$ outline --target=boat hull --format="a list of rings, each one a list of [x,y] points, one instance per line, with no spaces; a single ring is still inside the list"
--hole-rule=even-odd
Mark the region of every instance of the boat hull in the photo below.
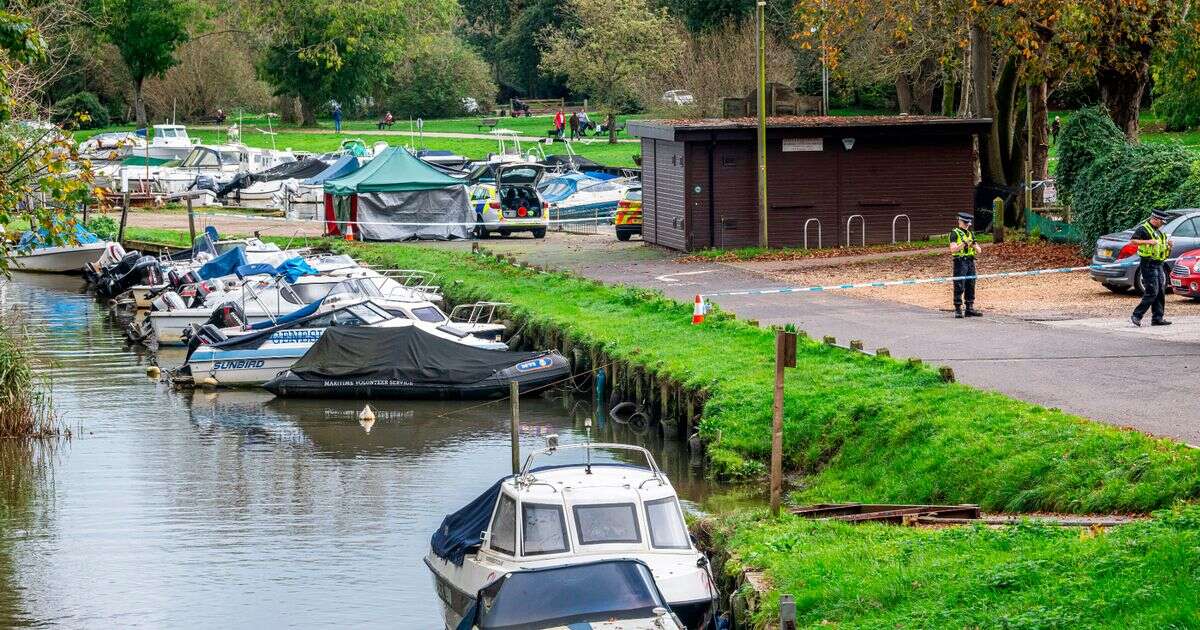
[[[262,385],[283,371],[289,369],[307,350],[309,346],[298,346],[294,348],[277,347],[260,350],[230,351],[207,350],[202,347],[195,352],[188,362],[194,381],[200,381],[210,376],[221,386],[237,387]]]
[[[153,336],[159,346],[185,346],[183,339],[184,331],[190,328],[191,324],[202,325],[212,316],[212,309],[185,309],[180,311],[156,311],[151,313],[149,318]],[[268,317],[261,315],[248,315],[246,316],[251,324],[267,321]]]
[[[84,245],[42,248],[35,250],[29,254],[12,257],[12,262],[15,269],[26,272],[72,274],[82,274],[83,267],[89,263],[97,261],[104,253],[109,244],[107,241]]]

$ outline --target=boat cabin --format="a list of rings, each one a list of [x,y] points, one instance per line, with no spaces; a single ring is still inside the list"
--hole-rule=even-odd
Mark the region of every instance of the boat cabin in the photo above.
[[[151,147],[189,147],[199,141],[198,139],[193,140],[189,136],[185,126],[181,125],[167,124],[153,125],[153,137],[151,140]]]

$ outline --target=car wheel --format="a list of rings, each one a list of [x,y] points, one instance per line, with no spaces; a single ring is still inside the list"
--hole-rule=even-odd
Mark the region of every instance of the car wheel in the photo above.
[[[616,235],[619,241],[628,241],[632,235],[632,233],[627,231],[616,231]]]
[[[510,230],[502,229],[499,232],[499,233],[501,237],[506,237],[510,236],[511,232]]]
[[[485,239],[489,237],[489,232],[483,224],[477,224],[474,229],[474,234],[475,238],[480,239]]]
[[[1126,286],[1115,285],[1107,283],[1103,283],[1102,286],[1112,292],[1118,294],[1125,294],[1129,292],[1131,288]]]
[[[538,228],[531,231],[534,238],[541,239],[545,237],[546,233],[546,228]]]

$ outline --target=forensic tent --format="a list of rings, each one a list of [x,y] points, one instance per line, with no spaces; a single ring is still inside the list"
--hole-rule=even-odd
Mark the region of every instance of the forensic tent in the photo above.
[[[439,171],[402,148],[392,147],[383,151],[359,170],[344,176],[326,181],[324,185],[326,235],[353,236],[362,240],[389,241],[419,239],[445,240],[468,237],[472,226],[472,216],[466,187],[462,181]]]

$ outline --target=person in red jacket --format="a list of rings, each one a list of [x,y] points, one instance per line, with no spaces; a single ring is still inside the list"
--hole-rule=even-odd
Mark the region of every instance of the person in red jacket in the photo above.
[[[564,113],[561,108],[556,113],[554,119],[554,123],[557,137],[561,138],[563,135],[563,131],[565,123],[565,118]]]

